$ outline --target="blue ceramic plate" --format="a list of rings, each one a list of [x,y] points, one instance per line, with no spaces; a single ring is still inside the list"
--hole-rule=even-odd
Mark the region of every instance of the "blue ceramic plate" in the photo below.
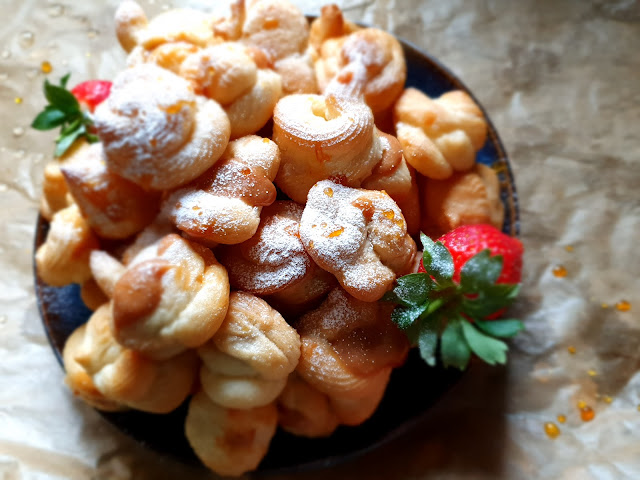
[[[330,437],[323,439],[306,439],[278,431],[266,456],[258,468],[262,472],[299,471],[333,465],[353,458],[377,447],[408,430],[460,378],[461,373],[452,369],[428,368],[414,350],[405,365],[393,372],[386,394],[374,415],[359,427],[341,427]],[[186,403],[168,415],[157,415],[134,411],[101,414],[122,431],[150,448],[192,464],[199,464],[184,435],[183,428],[187,407]],[[51,287],[42,282],[34,272],[36,293],[43,322],[50,342],[60,364],[62,365],[61,353],[67,338],[76,327],[87,321],[91,313],[81,301],[77,284],[61,288]],[[412,86],[433,97],[455,89],[461,89],[473,96],[463,83],[433,58],[406,42],[402,43],[408,67],[407,87]],[[501,196],[506,213],[503,231],[511,235],[519,234],[518,202],[513,177],[508,159],[494,126],[484,111],[489,127],[487,142],[478,154],[478,161],[497,169],[501,184]],[[36,248],[44,242],[49,224],[39,217],[35,240]]]

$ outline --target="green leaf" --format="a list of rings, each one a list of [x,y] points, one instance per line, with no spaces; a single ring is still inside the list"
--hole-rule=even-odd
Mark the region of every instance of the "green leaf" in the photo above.
[[[442,335],[441,342],[441,356],[445,367],[453,366],[461,370],[465,369],[469,361],[471,352],[463,333],[461,323],[467,323],[456,320],[449,323]]]
[[[397,280],[397,284],[393,291],[403,304],[410,305],[420,305],[426,302],[433,287],[433,282],[429,276],[423,273],[417,273],[413,274],[409,274],[401,277]]]
[[[484,332],[494,337],[509,338],[514,336],[522,330],[524,329],[524,325],[520,320],[514,319],[504,319],[500,320],[483,321],[479,320],[475,321],[475,325]]]
[[[59,157],[63,155],[72,145],[78,138],[86,133],[86,129],[84,125],[79,125],[75,131],[71,131],[67,134],[60,136],[56,142],[55,157]]]
[[[470,322],[461,321],[463,335],[468,345],[476,355],[490,365],[501,364],[506,364],[506,352],[508,348],[506,344],[500,340],[493,338],[482,333],[478,330]]]
[[[438,340],[438,332],[434,325],[430,322],[425,322],[420,330],[418,338],[418,345],[422,359],[430,366],[436,366],[436,351]]]
[[[461,285],[464,291],[469,292],[476,292],[483,288],[494,284],[502,272],[503,264],[503,260],[502,256],[498,255],[491,257],[489,249],[485,249],[470,258],[464,265],[461,270]]]
[[[70,77],[71,73],[68,73],[60,79],[60,86],[65,89],[66,89],[67,84]]]
[[[44,93],[46,98],[50,104],[66,113],[80,113],[80,106],[74,95],[63,87],[54,85],[45,80],[44,89]]]
[[[428,303],[414,306],[397,306],[392,313],[391,318],[394,323],[401,329],[406,330],[411,327],[420,316],[428,307]]]
[[[518,293],[520,288],[520,284],[498,284],[486,287],[478,292],[478,295],[472,298],[464,296],[462,300],[462,311],[469,316],[477,320],[481,320],[494,313],[512,304]]]
[[[433,276],[440,286],[449,286],[452,284],[451,279],[454,272],[454,266],[452,256],[446,247],[440,242],[433,242],[426,234],[421,233],[421,238],[423,245],[423,264],[426,271]]]
[[[61,125],[65,122],[67,115],[66,113],[54,107],[46,107],[34,120],[31,125],[32,128],[39,130],[49,130],[57,127]]]

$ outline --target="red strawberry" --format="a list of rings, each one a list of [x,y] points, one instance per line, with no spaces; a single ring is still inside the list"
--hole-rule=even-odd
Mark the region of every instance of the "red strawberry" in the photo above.
[[[71,91],[67,90],[67,83],[71,74],[66,74],[60,81],[59,85],[51,84],[46,78],[44,84],[44,94],[49,103],[43,111],[39,113],[31,124],[32,128],[39,130],[49,130],[61,127],[61,134],[56,140],[55,156],[60,158],[79,138],[91,143],[97,142],[98,138],[95,134],[91,114],[97,105],[103,101],[109,96],[112,83],[108,81],[94,80],[81,83]],[[85,108],[81,107],[82,103]]]
[[[425,235],[421,235],[424,251],[418,273],[399,278],[393,291],[385,298],[398,304],[392,315],[394,321],[420,349],[422,357],[428,363],[434,366],[438,342],[443,363],[463,369],[468,363],[472,352],[490,364],[505,363],[507,345],[496,337],[511,337],[524,327],[520,321],[511,319],[494,321],[485,321],[497,317],[514,300],[518,292],[521,275],[523,247],[519,240],[506,235],[490,225],[471,225],[457,228],[434,242]]]
[[[93,112],[95,108],[109,96],[112,84],[110,81],[98,80],[89,80],[76,85],[70,92],[76,97],[78,101],[86,105],[89,111]]]
[[[489,249],[492,256],[501,255],[503,259],[503,269],[495,283],[499,284],[510,283],[520,283],[521,279],[523,247],[521,242],[516,238],[508,236],[491,225],[478,224],[476,225],[466,225],[456,228],[438,239],[451,253],[454,263],[454,271],[453,280],[459,284],[460,278],[460,272],[464,264],[472,257],[483,250]]]

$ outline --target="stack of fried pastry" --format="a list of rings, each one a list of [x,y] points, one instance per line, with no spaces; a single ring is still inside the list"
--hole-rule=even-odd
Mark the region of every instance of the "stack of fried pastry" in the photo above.
[[[413,88],[405,89],[406,67],[401,45],[393,36],[375,28],[362,28],[346,20],[337,6],[326,6],[310,26],[301,12],[285,0],[237,0],[224,18],[188,9],[171,10],[149,21],[137,3],[127,0],[116,10],[117,39],[129,54],[128,68],[115,77],[110,96],[95,110],[94,123],[99,142],[91,145],[78,141],[63,158],[45,167],[41,215],[50,222],[48,236],[35,255],[39,277],[52,286],[80,283],[82,298],[94,315],[70,336],[64,350],[65,381],[75,395],[101,410],[135,409],[164,414],[189,401],[184,433],[201,461],[220,475],[238,475],[258,467],[278,426],[298,436],[328,436],[340,425],[356,426],[375,414],[393,369],[403,364],[410,345],[391,321],[392,305],[380,301],[397,277],[414,271],[418,231],[435,236],[466,223],[504,223],[497,176],[491,169],[475,162],[476,152],[483,146],[488,129],[481,110],[467,94],[458,90],[433,99]]]

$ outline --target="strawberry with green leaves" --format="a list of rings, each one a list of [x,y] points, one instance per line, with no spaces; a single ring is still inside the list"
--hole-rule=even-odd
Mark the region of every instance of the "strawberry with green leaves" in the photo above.
[[[435,242],[425,235],[421,235],[424,250],[419,272],[399,278],[394,289],[384,298],[397,304],[392,316],[393,321],[406,333],[412,343],[419,347],[422,358],[431,366],[435,365],[438,348],[443,365],[465,369],[473,353],[489,364],[505,364],[508,346],[499,338],[510,338],[524,328],[522,322],[512,319],[492,320],[509,306],[518,294],[521,276],[523,247],[519,240],[506,235],[490,225],[466,225],[458,228],[446,234]]]
[[[44,95],[49,103],[42,112],[37,115],[32,124],[32,128],[39,130],[50,130],[61,126],[61,134],[56,140],[55,156],[60,157],[70,148],[77,139],[83,138],[90,143],[98,142],[98,138],[92,131],[93,122],[91,115],[96,106],[107,98],[110,92],[111,82],[96,80],[84,82],[78,85],[70,92],[66,87],[70,74],[62,78],[59,85],[53,85],[46,79],[44,85]]]

